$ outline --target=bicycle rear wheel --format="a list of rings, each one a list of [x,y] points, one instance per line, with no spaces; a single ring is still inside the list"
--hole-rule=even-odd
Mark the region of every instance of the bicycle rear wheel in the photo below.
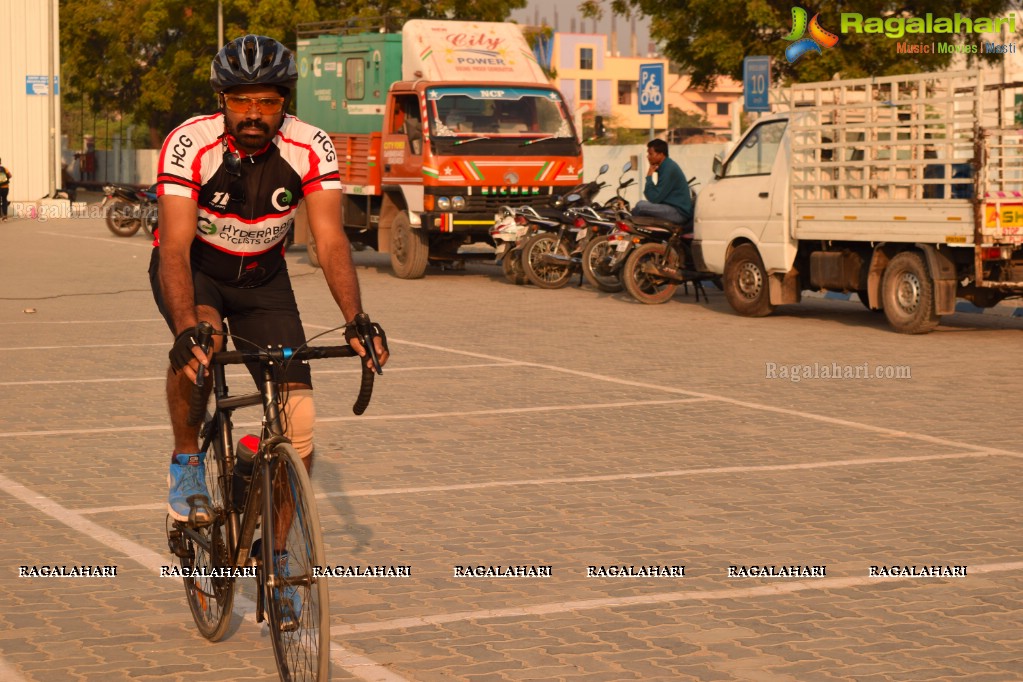
[[[207,526],[182,531],[185,556],[180,556],[180,566],[191,573],[202,572],[208,575],[219,569],[229,568],[229,554],[227,546],[227,518],[226,507],[229,502],[225,495],[224,479],[221,475],[224,465],[224,455],[221,443],[215,438],[206,459],[206,479],[214,521]],[[202,635],[212,641],[217,641],[223,637],[230,623],[234,593],[234,577],[203,577],[187,576],[183,578],[188,604],[197,627]],[[211,423],[208,416],[206,424]]]
[[[290,444],[283,443],[276,446],[271,462],[272,500],[264,500],[263,533],[263,566],[269,628],[282,681],[327,680],[329,667],[329,617],[328,588],[325,577],[313,577],[313,568],[324,566],[324,552],[320,524],[308,475],[300,457]],[[265,536],[272,533],[272,543]]]

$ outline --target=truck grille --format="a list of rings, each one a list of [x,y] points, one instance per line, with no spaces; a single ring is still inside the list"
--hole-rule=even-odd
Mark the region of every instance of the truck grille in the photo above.
[[[462,212],[494,213],[504,206],[516,207],[527,206],[539,207],[549,205],[551,198],[551,194],[517,195],[475,195],[466,196],[466,205]]]

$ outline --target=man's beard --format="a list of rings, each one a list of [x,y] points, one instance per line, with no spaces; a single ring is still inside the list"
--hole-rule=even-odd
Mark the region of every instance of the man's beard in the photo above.
[[[232,126],[228,123],[228,131],[234,138],[240,148],[249,153],[253,153],[265,147],[268,142],[272,139],[276,131],[272,131],[269,125],[262,121],[263,120],[243,120]]]

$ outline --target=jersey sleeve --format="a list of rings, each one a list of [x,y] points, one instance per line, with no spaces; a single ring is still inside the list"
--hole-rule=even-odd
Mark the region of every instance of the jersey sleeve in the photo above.
[[[170,195],[187,197],[197,201],[202,183],[202,158],[211,145],[203,140],[208,136],[205,126],[208,116],[189,120],[170,133],[164,142],[158,159],[157,178],[157,196]]]
[[[308,158],[309,164],[308,172],[302,177],[303,193],[308,194],[316,191],[332,189],[340,190],[341,186],[336,151],[330,136],[321,130],[315,129],[311,139]]]

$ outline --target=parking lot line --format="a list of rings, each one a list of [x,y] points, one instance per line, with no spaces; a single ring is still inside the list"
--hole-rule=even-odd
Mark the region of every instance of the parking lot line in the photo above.
[[[731,600],[773,596],[808,591],[838,590],[878,583],[879,578],[866,576],[852,576],[787,582],[772,582],[754,587],[708,590],[684,590],[638,595],[555,602],[519,607],[465,611],[371,622],[336,625],[331,628],[331,636],[354,635],[470,621],[532,616],[554,615],[581,611],[643,605],[653,605],[671,602]],[[969,566],[970,575],[1018,571],[1023,570],[1022,562],[1004,562]],[[885,583],[914,581],[924,585],[914,576],[884,577]]]
[[[78,379],[46,380],[12,381],[0,382],[0,386],[26,386],[64,384],[73,385],[80,384],[134,382],[165,381],[166,377],[162,376]],[[406,367],[388,367],[388,373],[399,372],[406,372],[474,369],[492,367],[509,367],[522,366],[522,362],[502,362]],[[328,375],[351,374],[358,374],[362,371],[356,368],[347,370],[320,370],[315,373],[317,377]],[[248,373],[230,372],[225,375],[230,380],[248,378]],[[0,349],[1,353],[6,349]]]
[[[154,573],[158,573],[171,559],[114,532],[49,498],[45,497],[7,477],[0,473],[0,491],[32,507],[43,514],[67,526],[73,530],[121,554],[127,559]],[[406,682],[406,678],[400,676],[369,658],[352,652],[332,641],[330,645],[332,661],[338,666],[358,678],[370,682]],[[236,591],[233,611],[250,624],[261,627],[255,620],[256,604]],[[13,673],[9,676],[2,659],[0,659],[0,678],[13,681],[18,679]]]
[[[846,427],[859,429],[894,437],[906,438],[954,448],[965,448],[975,450],[990,450],[985,447],[888,427],[877,426],[820,414],[741,400],[715,394],[678,388],[616,377],[551,365],[526,361],[520,361],[522,365],[638,388],[642,388],[721,402],[740,407],[797,417]],[[393,339],[397,342],[424,348],[497,361],[514,361],[514,359],[404,340]],[[1017,457],[1023,457],[1023,452],[1004,450],[991,450],[1000,454]]]
[[[754,473],[907,463],[1001,456],[1006,455],[995,450],[990,450],[914,456],[852,459],[824,462],[808,462],[789,464],[713,467],[647,472],[630,472],[614,474],[536,479],[522,479],[487,481],[472,483],[414,487],[365,489],[317,494],[316,499],[368,497],[476,490],[524,486],[542,486],[642,480],[647,479],[723,474]],[[76,513],[86,515],[163,509],[164,503],[139,504],[75,509]]]

